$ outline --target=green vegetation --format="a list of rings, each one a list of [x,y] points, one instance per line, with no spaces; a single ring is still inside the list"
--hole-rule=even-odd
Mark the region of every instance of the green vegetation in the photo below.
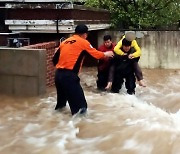
[[[177,25],[179,20],[180,20],[180,0],[86,0],[85,3],[86,6],[101,8],[107,9],[110,11],[111,15],[111,23],[112,27],[117,28],[138,28],[142,29],[151,28],[157,28],[171,26],[175,24]]]

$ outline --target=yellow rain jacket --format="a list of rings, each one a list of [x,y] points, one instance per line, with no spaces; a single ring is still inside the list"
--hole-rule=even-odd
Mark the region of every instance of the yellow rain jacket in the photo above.
[[[135,50],[135,52],[133,54],[134,58],[140,57],[141,55],[141,50],[139,46],[140,45],[138,45],[136,40],[133,40],[131,43],[131,48],[132,46]],[[114,52],[119,55],[121,55],[121,56],[125,54],[121,49],[122,45],[122,41],[125,37],[125,34],[122,39],[118,42],[114,49]]]

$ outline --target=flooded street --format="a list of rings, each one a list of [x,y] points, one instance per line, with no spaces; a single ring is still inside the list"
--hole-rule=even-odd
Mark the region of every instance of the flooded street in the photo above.
[[[86,154],[169,154],[180,154],[180,70],[167,70],[153,69],[143,70],[145,80],[147,87],[144,88],[137,85],[135,96],[127,95],[124,87],[119,94],[115,94],[106,92],[100,92],[96,90],[96,68],[86,68],[84,67],[80,76],[82,84],[88,104],[88,113],[87,117],[72,117],[68,106],[63,112],[53,110],[56,104],[56,92],[54,87],[49,88],[46,95],[38,97],[17,97],[0,95],[0,143],[0,154]]]

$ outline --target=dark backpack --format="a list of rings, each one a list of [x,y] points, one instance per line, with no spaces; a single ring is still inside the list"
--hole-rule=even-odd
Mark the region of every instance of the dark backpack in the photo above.
[[[57,62],[58,63],[60,54],[60,50],[59,46],[56,52],[55,52],[52,58],[53,65],[56,66]]]
[[[56,66],[57,62],[58,63],[60,54],[60,50],[59,46],[56,52],[55,52],[52,58],[53,65]],[[65,38],[63,36],[60,40],[60,45],[61,43],[61,42],[65,40]]]

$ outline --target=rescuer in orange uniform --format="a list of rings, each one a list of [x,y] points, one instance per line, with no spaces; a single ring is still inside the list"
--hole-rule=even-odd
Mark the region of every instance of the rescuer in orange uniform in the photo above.
[[[55,110],[60,109],[66,106],[67,101],[68,101],[71,111],[72,115],[78,113],[82,114],[86,113],[87,109],[87,103],[84,94],[83,90],[80,84],[80,79],[78,76],[79,71],[82,65],[85,54],[89,54],[95,58],[98,59],[106,57],[112,57],[114,56],[113,52],[109,51],[110,52],[104,52],[99,51],[92,47],[90,43],[86,40],[88,35],[88,28],[86,25],[80,24],[82,25],[78,25],[75,29],[75,34],[62,42],[60,45],[60,54],[58,63],[56,65],[55,82],[57,93],[57,103],[55,109]]]

